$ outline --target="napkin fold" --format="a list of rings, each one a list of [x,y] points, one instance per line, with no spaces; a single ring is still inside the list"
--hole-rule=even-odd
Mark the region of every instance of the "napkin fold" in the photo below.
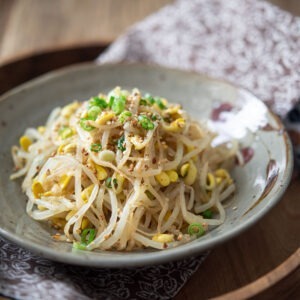
[[[219,78],[225,79],[247,89],[266,102],[271,109],[282,117],[286,117],[286,124],[295,130],[295,141],[300,144],[300,136],[297,130],[300,129],[300,106],[287,113],[298,100],[300,92],[300,19],[264,1],[246,0],[188,0],[178,0],[132,27],[109,47],[107,51],[98,58],[98,63],[120,62],[124,61],[152,63],[169,67],[195,71]],[[63,299],[172,299],[197,269],[208,253],[180,261],[152,267],[120,270],[76,267],[50,261],[34,255],[28,251],[0,238],[0,294],[19,299],[49,299],[58,298]]]

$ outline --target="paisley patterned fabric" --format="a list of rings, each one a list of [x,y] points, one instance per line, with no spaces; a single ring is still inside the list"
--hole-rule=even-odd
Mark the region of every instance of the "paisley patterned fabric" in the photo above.
[[[299,53],[300,45],[300,19],[264,1],[252,0],[195,0],[189,1],[181,0],[172,5],[168,6],[135,26],[119,39],[97,60],[101,63],[127,61],[153,63],[169,67],[195,71],[215,77],[221,78],[248,89],[271,107],[275,113],[284,116],[298,99],[300,95],[300,57]]]
[[[195,258],[190,258],[176,262],[167,263],[163,265],[131,269],[97,269],[73,266],[57,263],[34,255],[28,251],[8,242],[0,237],[0,292],[5,295],[19,299],[26,299],[30,300],[37,299],[49,300],[58,299],[82,300],[91,299],[170,299],[177,293],[182,286],[198,268],[200,264],[205,258],[207,254],[203,254]]]
[[[248,89],[262,99],[279,115],[285,116],[299,96],[300,90],[300,19],[295,17],[264,1],[246,0],[180,0],[166,7],[133,27],[121,37],[98,59],[98,63],[117,62],[124,61],[154,63],[170,67],[196,71],[228,80]],[[170,299],[176,294],[197,269],[207,254],[163,265],[143,268],[119,270],[76,267],[54,262],[38,257],[27,251],[0,238],[0,294],[20,299],[151,299]],[[300,119],[300,109],[295,109],[288,115],[287,124],[292,128],[299,129]],[[300,136],[296,133],[295,138],[300,148]]]

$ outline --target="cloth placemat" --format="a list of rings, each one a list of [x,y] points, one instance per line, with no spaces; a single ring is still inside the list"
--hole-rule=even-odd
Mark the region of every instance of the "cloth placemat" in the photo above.
[[[300,89],[300,57],[298,53],[300,46],[300,19],[295,17],[264,1],[246,0],[188,0],[179,0],[163,9],[134,26],[114,43],[98,60],[99,63],[116,62],[123,61],[153,63],[169,67],[191,70],[228,80],[248,89],[267,103],[278,114],[283,118],[297,101]],[[21,299],[88,299],[170,299],[175,295],[197,269],[208,253],[180,261],[154,267],[118,270],[76,267],[54,262],[38,257],[27,251],[0,238],[0,294]],[[300,145],[300,137],[297,133],[300,117],[300,109],[296,107],[289,114],[286,122],[295,132],[294,141]]]

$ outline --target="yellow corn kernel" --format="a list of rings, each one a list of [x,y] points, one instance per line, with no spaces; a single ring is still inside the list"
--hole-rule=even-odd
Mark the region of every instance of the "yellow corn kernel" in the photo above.
[[[100,125],[105,125],[108,121],[112,120],[115,116],[115,113],[110,111],[106,111],[102,112],[100,116],[97,118],[96,123]]]
[[[41,205],[37,205],[38,210],[43,211],[47,209],[45,207]]]
[[[122,192],[123,188],[123,186],[125,178],[121,175],[118,172],[116,175],[117,183],[117,187],[115,189],[116,194],[118,194]]]
[[[226,179],[226,180],[228,184],[232,184],[233,181],[230,175],[227,170],[223,169],[218,169],[215,171],[215,175],[217,178]]]
[[[174,170],[170,170],[165,172],[167,173],[167,174],[170,180],[170,182],[176,182],[178,179],[178,173]]]
[[[29,147],[32,143],[32,142],[28,136],[22,136],[19,141],[20,145],[21,146],[23,150],[27,152]]]
[[[52,220],[51,218],[52,223],[55,227],[62,228],[66,225],[66,220],[62,218],[53,217]]]
[[[104,150],[100,152],[99,153],[99,159],[104,161],[111,162],[115,160],[115,153],[113,151],[109,150]]]
[[[40,198],[41,194],[45,193],[44,192],[44,189],[41,182],[37,181],[34,181],[32,185],[32,191],[35,197],[36,198]]]
[[[181,118],[179,118],[170,123],[170,125],[164,125],[164,128],[166,131],[173,132],[177,133],[182,131],[184,129],[185,125],[185,119]]]
[[[207,175],[206,190],[210,191],[216,186],[216,182],[215,178],[213,174],[209,172]]]
[[[182,165],[180,169],[180,175],[183,177],[185,177],[187,174],[190,166],[189,163],[186,163]]]
[[[197,175],[197,169],[195,165],[191,159],[189,162],[189,166],[187,174],[184,178],[184,183],[187,185],[191,185],[195,182]]]
[[[37,129],[40,134],[43,134],[46,130],[45,126],[39,126]]]
[[[162,103],[166,106],[168,105],[168,103],[167,99],[163,98],[161,98]]]
[[[224,179],[220,177],[216,177],[215,176],[217,185],[219,185],[223,180]]]
[[[164,217],[164,221],[168,221],[168,220],[170,217],[172,213],[170,210],[168,211],[167,211],[166,215]]]
[[[172,234],[157,234],[153,236],[152,239],[154,241],[162,243],[169,243],[174,241],[174,235]]]
[[[68,221],[75,215],[76,211],[77,210],[70,210],[68,214],[66,215],[65,219]]]
[[[70,182],[72,178],[73,177],[65,174],[61,176],[59,180],[59,184],[62,190],[66,189]]]
[[[164,186],[168,186],[170,183],[170,179],[166,172],[161,172],[161,173],[155,176],[155,178],[159,183],[160,185]]]
[[[53,191],[49,191],[45,192],[41,195],[45,197],[57,196],[59,194],[55,193],[51,192]]]
[[[83,216],[81,224],[81,228],[82,230],[86,229],[89,225],[90,222],[89,222],[88,218],[84,217]]]
[[[95,166],[97,173],[97,179],[101,181],[101,180],[105,180],[107,178],[108,174],[105,168],[99,165],[95,164],[93,165]]]
[[[134,135],[134,136],[129,138],[131,143],[134,145],[136,150],[140,150],[144,148],[145,146],[145,144],[143,144],[143,140],[144,141],[142,137],[139,135]]]
[[[61,111],[61,115],[66,118],[70,118],[72,114],[76,111],[80,104],[78,102],[74,102],[72,103],[67,105],[63,107]]]
[[[177,114],[180,108],[181,108],[180,105],[175,105],[175,106],[167,108],[167,109],[163,111],[163,115],[169,114],[170,115]]]
[[[86,188],[81,192],[81,196],[84,202],[87,202],[91,194],[94,187],[94,184],[92,184]]]

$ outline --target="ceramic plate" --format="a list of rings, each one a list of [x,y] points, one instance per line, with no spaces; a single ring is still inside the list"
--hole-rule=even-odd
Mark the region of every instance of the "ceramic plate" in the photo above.
[[[83,64],[66,68],[50,73],[20,86],[0,97],[0,166],[0,233],[6,238],[21,246],[29,249],[41,256],[67,263],[89,266],[114,267],[130,267],[160,263],[195,255],[235,236],[254,224],[273,207],[283,194],[289,182],[293,164],[291,146],[282,124],[275,115],[269,112],[263,103],[250,93],[227,83],[195,74],[153,66],[137,65],[107,65]],[[123,252],[101,251],[89,252],[72,250],[72,244],[53,241],[50,236],[52,230],[45,224],[33,220],[25,214],[26,197],[21,190],[21,180],[10,181],[9,176],[14,168],[10,153],[11,146],[17,143],[19,138],[27,127],[43,124],[51,110],[57,106],[62,106],[75,99],[84,100],[103,91],[107,91],[118,85],[127,88],[137,87],[154,95],[164,96],[173,102],[182,103],[184,108],[196,119],[207,120],[211,126],[222,132],[222,138],[226,139],[229,134],[238,138],[243,148],[242,152],[248,162],[243,166],[236,165],[233,172],[237,187],[237,193],[226,209],[227,216],[224,224],[212,230],[201,238],[176,248],[161,251],[149,250],[127,253]]]

